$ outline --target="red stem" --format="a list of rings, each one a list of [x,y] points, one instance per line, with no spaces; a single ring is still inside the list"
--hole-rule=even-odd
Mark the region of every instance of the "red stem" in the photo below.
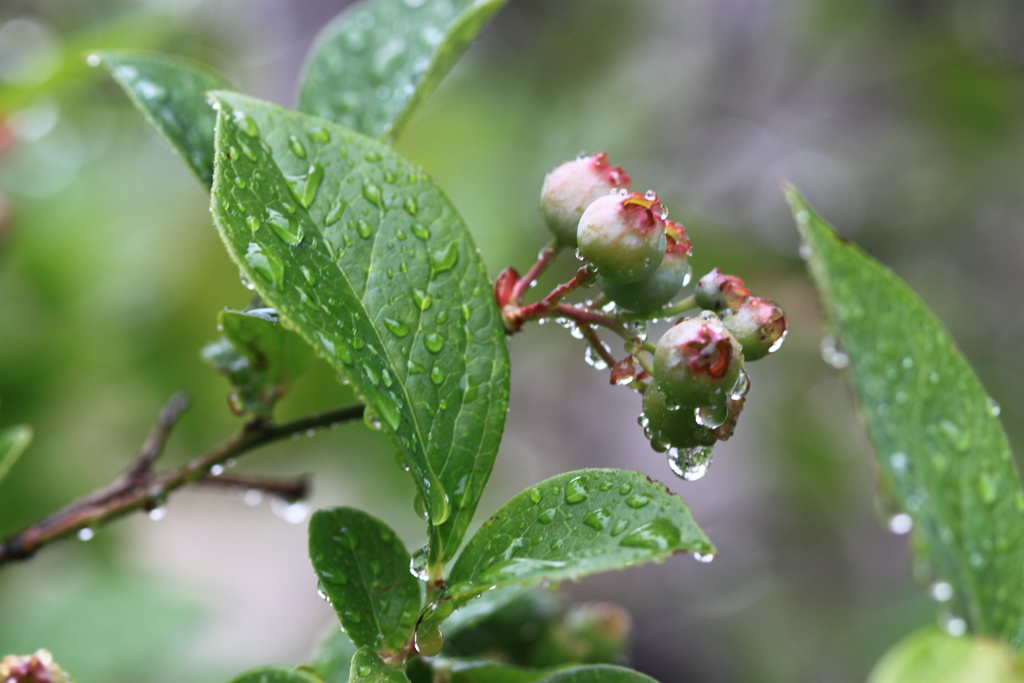
[[[546,269],[556,256],[560,248],[556,243],[552,242],[543,248],[538,257],[537,261],[526,274],[517,282],[512,291],[509,301],[512,304],[518,306],[521,302],[524,295],[531,285]]]

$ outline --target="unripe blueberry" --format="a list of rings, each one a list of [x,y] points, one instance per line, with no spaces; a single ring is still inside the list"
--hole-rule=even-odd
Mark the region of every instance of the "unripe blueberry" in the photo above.
[[[681,321],[666,332],[659,341],[654,356],[654,380],[670,402],[687,406],[723,405],[738,379],[744,361],[741,346],[713,313],[705,312],[699,316]]]
[[[621,167],[613,167],[608,164],[606,154],[601,153],[591,156],[586,156],[564,163],[546,175],[542,189],[540,206],[546,222],[560,244],[572,247],[577,246],[577,226],[585,210],[592,202],[616,189],[624,189],[629,186],[630,178]]]
[[[609,299],[626,309],[641,313],[647,313],[657,310],[670,302],[679,292],[684,285],[689,273],[688,259],[692,252],[690,242],[686,237],[681,225],[666,220],[667,227],[677,227],[681,232],[682,238],[678,241],[671,236],[667,236],[667,245],[663,261],[653,275],[639,282],[621,284],[608,281],[599,274],[598,282]]]
[[[592,202],[579,221],[577,235],[579,254],[594,265],[604,281],[616,283],[635,283],[651,276],[662,263],[667,243],[663,213],[664,209],[653,192],[642,195],[638,193],[605,195]]]
[[[720,269],[715,268],[699,280],[694,294],[697,305],[705,310],[720,311],[727,308],[738,308],[749,296],[749,291],[740,278],[723,274]]]
[[[643,414],[642,418],[645,432],[656,450],[665,450],[669,448],[683,449],[713,445],[717,440],[714,431],[697,423],[693,406],[683,407],[669,406],[664,393],[653,382],[645,391],[643,397]]]
[[[738,308],[728,310],[722,313],[722,323],[742,346],[744,358],[751,361],[760,359],[777,349],[785,338],[787,323],[782,309],[776,303],[757,297],[750,297]]]

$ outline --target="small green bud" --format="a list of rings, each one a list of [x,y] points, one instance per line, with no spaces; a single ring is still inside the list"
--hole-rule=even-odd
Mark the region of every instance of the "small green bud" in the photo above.
[[[654,380],[671,403],[688,406],[716,406],[724,404],[739,377],[743,362],[743,354],[740,345],[713,313],[705,312],[699,316],[681,321],[665,333],[659,341],[654,356]]]
[[[786,336],[787,324],[783,311],[778,305],[768,300],[757,297],[750,297],[739,307],[722,312],[722,323],[742,346],[744,358],[751,361],[760,359],[779,348]]]
[[[582,156],[575,160],[564,163],[546,175],[542,189],[540,207],[546,222],[560,244],[572,247],[577,246],[577,228],[584,211],[592,202],[616,189],[624,189],[629,186],[630,178],[621,167],[610,166],[604,153],[591,156]]]
[[[595,266],[602,280],[619,284],[638,282],[653,275],[662,262],[667,244],[664,215],[664,209],[653,192],[642,195],[638,193],[605,195],[594,201],[587,209],[579,221],[577,237],[579,255]]]
[[[641,282],[621,284],[607,281],[599,275],[598,282],[609,299],[626,309],[640,313],[653,312],[667,304],[678,294],[689,278],[690,270],[688,260],[692,252],[691,244],[682,226],[671,221],[666,221],[667,237],[667,245],[663,261],[653,275]],[[672,237],[673,227],[681,239]]]
[[[715,268],[699,280],[694,294],[697,305],[703,309],[717,312],[727,308],[738,308],[749,296],[749,291],[740,278],[722,273],[721,269]]]
[[[643,397],[643,409],[641,420],[645,433],[655,450],[663,451],[670,448],[685,449],[701,446],[712,446],[717,440],[713,430],[696,423],[694,406],[681,407],[669,405],[664,394],[653,382],[645,391]]]

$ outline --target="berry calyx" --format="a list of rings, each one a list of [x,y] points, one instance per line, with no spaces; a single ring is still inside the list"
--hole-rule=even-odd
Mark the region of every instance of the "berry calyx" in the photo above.
[[[757,297],[750,297],[740,307],[724,311],[721,317],[722,323],[742,346],[744,358],[751,361],[760,359],[778,349],[785,337],[787,329],[787,324],[784,313],[778,305],[771,301]]]
[[[748,298],[750,293],[740,278],[724,274],[719,268],[715,268],[699,280],[694,295],[696,303],[700,308],[717,312],[729,308],[738,308]]]
[[[660,389],[673,404],[688,406],[718,406],[724,403],[738,380],[743,362],[743,353],[740,345],[714,314],[705,312],[699,316],[681,321],[666,332],[659,341],[654,356],[654,379]]]
[[[650,277],[635,283],[622,284],[609,281],[599,275],[598,282],[609,299],[625,309],[640,313],[649,313],[655,311],[669,303],[680,291],[688,278],[690,270],[688,260],[692,253],[691,244],[682,226],[671,221],[666,221],[667,245],[662,263]]]
[[[577,236],[579,254],[594,265],[605,281],[615,283],[635,283],[651,276],[662,263],[667,245],[663,207],[653,191],[643,195],[637,193],[604,195],[590,204],[579,221]]]
[[[590,156],[585,156],[562,164],[546,175],[541,192],[540,208],[547,224],[561,245],[577,247],[577,226],[585,210],[592,202],[614,190],[628,188],[631,181],[627,173],[620,167],[609,165],[605,152]]]

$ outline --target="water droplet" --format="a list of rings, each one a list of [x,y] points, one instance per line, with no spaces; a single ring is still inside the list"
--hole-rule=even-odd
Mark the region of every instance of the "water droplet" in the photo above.
[[[628,520],[619,520],[613,527],[610,532],[611,537],[615,537],[622,533],[628,526],[629,524]]]
[[[565,491],[565,499],[566,503],[572,505],[580,503],[589,498],[589,494],[586,488],[586,478],[581,476],[572,478],[567,484]]]
[[[639,494],[632,496],[625,501],[627,506],[634,509],[640,509],[646,507],[651,501],[650,497],[643,494]]]
[[[436,333],[429,333],[424,336],[424,345],[430,353],[438,353],[442,350],[444,343],[443,337]]]
[[[415,198],[411,196],[407,196],[404,201],[403,206],[406,212],[411,216],[416,216],[418,212],[418,204]]]
[[[93,539],[95,535],[94,529],[87,527],[80,529],[77,533],[77,538],[81,541],[89,541]]]
[[[365,199],[379,208],[383,208],[383,202],[382,191],[378,186],[367,180],[363,183],[362,194]]]
[[[300,524],[305,521],[309,513],[309,507],[304,501],[296,501],[290,502],[278,497],[274,497],[271,501],[271,508],[275,515],[287,522],[291,524]]]
[[[372,233],[372,226],[367,221],[363,220],[359,220],[356,225],[357,232],[363,239],[367,239],[371,237]]]
[[[267,280],[275,287],[282,281],[284,272],[283,266],[276,258],[269,254],[265,253],[260,245],[256,243],[249,243],[247,251],[245,256],[246,262],[251,269]]]
[[[953,598],[954,590],[950,583],[943,581],[936,581],[929,588],[929,594],[936,602],[947,602]]]
[[[709,446],[699,446],[686,449],[668,449],[667,456],[669,467],[676,475],[688,481],[695,481],[701,479],[706,473],[711,463],[713,449]]]
[[[289,148],[294,155],[301,159],[305,159],[307,156],[307,151],[302,141],[296,135],[291,135],[288,140]]]
[[[267,223],[275,234],[283,241],[288,244],[293,246],[301,243],[304,236],[304,231],[301,223],[296,222],[278,212],[271,209],[267,209],[268,215]]]
[[[821,354],[824,361],[835,369],[844,369],[848,367],[850,362],[849,356],[838,349],[836,341],[832,336],[824,336],[821,342]]]
[[[904,535],[910,532],[913,527],[913,519],[908,513],[899,513],[890,518],[888,525],[891,532],[900,535]]]
[[[342,216],[347,205],[340,200],[336,200],[331,207],[324,219],[325,226],[330,226],[338,222]]]
[[[733,401],[737,401],[745,397],[749,391],[750,385],[749,377],[745,370],[741,369],[736,382],[730,391],[730,397]]]
[[[442,633],[437,627],[432,628],[417,630],[414,641],[416,649],[420,655],[430,657],[436,655],[441,651],[444,642]]]
[[[432,369],[430,373],[430,378],[432,382],[436,385],[440,385],[444,382],[445,378],[445,374],[441,367],[436,364]]]
[[[158,506],[148,511],[148,516],[151,520],[156,521],[162,520],[166,515],[166,507],[162,506]]]
[[[250,231],[254,233],[260,228],[261,222],[259,218],[255,216],[247,216],[246,219],[246,224]]]
[[[893,468],[898,471],[902,471],[906,470],[909,464],[909,458],[905,453],[897,452],[890,455],[890,463]]]
[[[583,520],[583,524],[598,531],[603,531],[611,517],[610,511],[602,508],[600,509],[593,510],[586,515]]]
[[[307,137],[311,140],[326,143],[330,142],[331,136],[329,131],[325,128],[320,128],[308,132]]]
[[[540,489],[536,487],[530,488],[530,497],[531,501],[535,504],[539,504],[542,498],[542,493]]]
[[[429,239],[430,235],[429,229],[425,226],[418,223],[412,224],[411,230],[412,234],[419,239],[425,241]]]
[[[592,367],[599,371],[607,369],[608,365],[601,355],[592,347],[594,346],[587,344],[585,351],[585,362]]]
[[[241,111],[235,110],[232,115],[233,121],[244,134],[251,138],[255,138],[259,136],[259,130],[255,121],[248,115]]]
[[[696,423],[709,429],[716,429],[724,424],[728,418],[729,412],[725,403],[717,406],[702,406],[694,409],[694,415]]]
[[[628,495],[632,490],[632,485],[627,482],[622,484],[621,484],[618,490],[621,495]]]
[[[421,547],[412,554],[410,562],[410,572],[421,581],[428,581],[430,577],[428,568],[429,562],[429,544]]]
[[[257,489],[248,489],[243,495],[243,501],[247,506],[254,507],[259,505],[263,499],[263,495],[261,491]]]
[[[92,53],[87,56],[86,61],[87,65],[91,67],[97,67],[101,64],[102,60],[98,54]],[[405,0],[408,2],[411,0]]]
[[[948,617],[942,622],[942,627],[948,635],[955,637],[961,637],[967,632],[967,625],[964,619],[957,617]]]
[[[303,207],[309,208],[314,201],[323,180],[325,171],[323,165],[319,163],[313,163],[308,170],[306,177],[306,182],[300,199]]]
[[[408,325],[402,321],[389,318],[384,318],[383,321],[386,328],[397,337],[402,338],[406,337],[409,333],[410,329]]]
[[[557,509],[553,508],[543,511],[537,518],[539,523],[546,525],[550,524],[554,519],[557,514]]]
[[[1001,407],[997,401],[991,397],[988,397],[988,401],[991,413],[995,417],[999,417],[1001,413]]]
[[[715,556],[713,553],[703,553],[694,551],[692,555],[695,560],[702,563],[709,563],[713,561]]]
[[[983,501],[988,504],[994,503],[997,497],[999,483],[997,478],[988,473],[982,473],[979,478],[977,484],[978,492]]]
[[[427,293],[418,289],[413,289],[412,293],[412,297],[417,307],[422,311],[428,310],[432,304],[432,297]]]
[[[450,242],[445,249],[430,253],[429,258],[432,270],[436,273],[444,272],[453,269],[458,260],[457,242]]]
[[[680,538],[680,531],[671,521],[663,518],[657,518],[635,529],[626,535],[619,541],[619,545],[624,547],[641,548],[655,550],[667,550],[678,545]]]

